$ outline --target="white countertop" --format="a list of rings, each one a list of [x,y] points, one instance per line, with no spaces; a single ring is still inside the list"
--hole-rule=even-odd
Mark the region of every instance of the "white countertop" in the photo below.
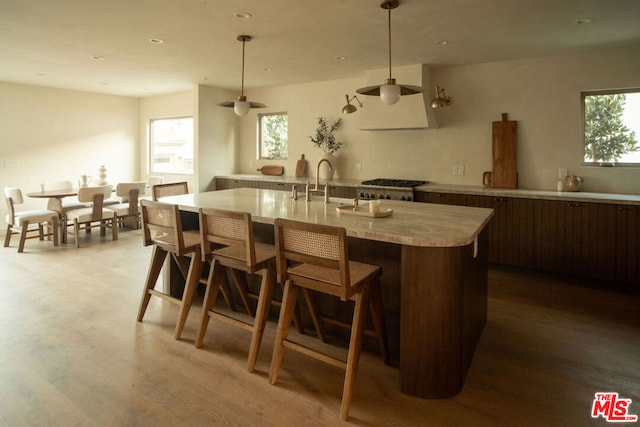
[[[349,199],[331,198],[329,204],[324,205],[322,196],[315,196],[311,202],[306,202],[304,193],[299,194],[299,200],[292,200],[290,192],[247,188],[240,188],[161,198],[162,202],[178,204],[181,210],[197,212],[199,208],[214,208],[251,213],[254,222],[272,224],[277,217],[320,224],[345,227],[349,236],[365,239],[412,246],[431,247],[453,247],[470,245],[488,223],[494,213],[492,209],[422,203],[409,203],[401,201],[384,201],[381,205],[381,209],[392,208],[394,213],[390,217],[377,218],[352,215],[337,212],[336,207],[353,202]]]
[[[640,205],[640,195],[606,193],[555,191],[516,189],[506,189],[478,186],[470,186],[429,183],[415,188],[416,191],[431,192],[445,192],[455,194],[466,194],[486,196],[541,199],[583,202],[610,203]]]

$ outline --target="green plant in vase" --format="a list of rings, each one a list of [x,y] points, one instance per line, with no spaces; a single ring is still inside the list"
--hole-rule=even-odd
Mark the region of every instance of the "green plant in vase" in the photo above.
[[[327,118],[323,117],[318,117],[318,127],[314,136],[309,137],[314,145],[316,147],[321,148],[325,154],[335,154],[341,147],[343,143],[335,139],[334,132],[341,126],[341,119],[337,119],[334,123],[330,124]]]

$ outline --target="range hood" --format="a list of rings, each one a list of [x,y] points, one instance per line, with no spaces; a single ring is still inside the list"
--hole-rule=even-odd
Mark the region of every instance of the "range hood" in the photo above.
[[[362,130],[378,131],[383,130],[411,130],[432,128],[437,127],[432,108],[430,107],[431,93],[428,67],[423,64],[413,65],[393,68],[393,76],[399,83],[423,87],[424,92],[420,94],[402,96],[396,104],[386,105],[381,102],[377,96],[359,97],[365,107],[358,110],[359,121],[358,128]],[[367,71],[365,86],[381,84],[388,78],[388,68],[378,70]]]

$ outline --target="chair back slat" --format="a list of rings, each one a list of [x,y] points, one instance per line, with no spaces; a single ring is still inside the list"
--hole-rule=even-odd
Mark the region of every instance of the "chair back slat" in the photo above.
[[[177,195],[188,194],[188,184],[185,180],[185,182],[170,183],[164,184],[158,184],[152,187],[152,197],[154,201],[158,201],[162,197]]]
[[[141,204],[143,230],[144,246],[157,245],[168,251],[174,252],[181,256],[184,252],[184,243],[183,236],[181,232],[182,228],[178,206],[176,205],[157,202],[142,199]]]
[[[345,228],[306,223],[282,219],[276,219],[275,224],[276,254],[278,277],[285,282],[288,278],[288,266],[302,263],[317,267],[333,277],[340,277],[339,284],[342,289],[341,294],[346,296],[350,291],[350,276],[346,238],[346,232]]]
[[[214,209],[200,209],[199,215],[200,219],[200,228],[203,251],[203,257],[211,253],[211,243],[222,245],[228,247],[232,246],[243,250],[247,266],[255,265],[256,261],[255,248],[253,238],[253,230],[251,216],[249,213],[236,212]]]
[[[13,205],[18,205],[23,203],[24,202],[22,192],[19,188],[11,187],[5,187],[5,197],[8,203],[8,199],[11,199]]]
[[[108,198],[111,196],[113,189],[113,185],[103,185],[105,186],[89,187],[84,187],[79,189],[78,194],[78,201],[83,203],[94,202],[94,195],[99,194],[103,195],[103,200]]]

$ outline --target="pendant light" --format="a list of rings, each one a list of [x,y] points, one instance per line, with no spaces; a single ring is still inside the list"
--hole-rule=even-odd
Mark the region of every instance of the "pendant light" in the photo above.
[[[231,101],[223,102],[218,104],[219,106],[228,107],[233,107],[235,112],[237,116],[242,116],[246,115],[251,108],[263,108],[267,106],[265,104],[253,102],[249,102],[246,100],[246,96],[244,96],[244,79],[245,57],[245,42],[251,41],[252,37],[247,35],[238,35],[237,40],[242,42],[242,70],[241,93],[238,97],[236,101]]]
[[[381,8],[388,10],[388,47],[389,69],[389,77],[383,85],[365,87],[355,91],[360,94],[372,96],[380,96],[380,100],[385,104],[390,105],[394,104],[399,101],[401,95],[411,95],[420,93],[424,90],[419,86],[402,85],[396,84],[396,80],[392,78],[391,53],[391,10],[396,8],[400,5],[398,0],[386,0],[381,3]]]

